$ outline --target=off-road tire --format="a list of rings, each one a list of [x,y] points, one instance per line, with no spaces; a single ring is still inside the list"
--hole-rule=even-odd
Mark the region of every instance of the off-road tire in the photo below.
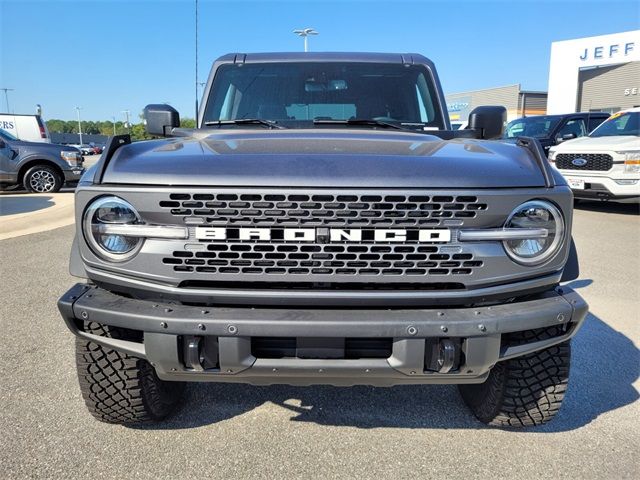
[[[479,420],[490,425],[502,427],[521,427],[541,425],[551,420],[559,412],[568,385],[571,350],[570,341],[566,342],[520,357],[500,362],[493,367],[487,380],[483,384],[460,385],[459,390],[465,402]],[[510,334],[504,339],[511,345],[522,344],[557,336],[561,333],[558,327],[548,328]]]
[[[42,164],[37,164],[28,169],[23,178],[23,185],[26,190],[35,193],[54,193],[59,191],[63,185],[63,179],[59,172],[50,166]]]
[[[134,424],[158,421],[169,415],[179,405],[185,383],[161,381],[148,361],[111,349],[99,345],[93,342],[76,338],[76,363],[81,393],[88,409],[95,418],[103,422],[118,424]],[[133,340],[137,333],[130,330],[112,327],[93,322],[85,322],[85,331],[97,335],[127,340]]]

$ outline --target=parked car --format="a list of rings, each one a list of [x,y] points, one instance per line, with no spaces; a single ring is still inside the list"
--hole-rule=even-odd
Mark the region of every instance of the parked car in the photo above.
[[[640,107],[615,113],[586,137],[568,141],[551,148],[548,159],[563,174],[572,190],[575,198],[609,200],[628,203],[640,202]]]
[[[52,193],[57,191],[66,183],[73,183],[78,181],[85,170],[83,166],[83,159],[79,150],[73,147],[47,143],[22,141],[6,131],[0,129],[0,185],[4,187],[22,184],[28,190],[39,193]]]
[[[87,144],[70,144],[69,146],[76,148],[81,152],[83,156],[86,155],[94,155],[95,153],[93,147]]]
[[[506,428],[547,423],[558,411],[568,384],[571,339],[586,318],[587,305],[574,290],[558,283],[578,278],[577,257],[571,238],[573,198],[562,176],[550,166],[535,140],[522,139],[516,144],[500,143],[507,110],[499,106],[476,107],[469,115],[469,129],[452,131],[434,64],[420,54],[298,53],[229,54],[215,61],[204,93],[197,129],[181,129],[178,111],[166,104],[151,104],[143,110],[148,135],[174,138],[132,143],[127,135],[113,137],[106,153],[79,185],[75,197],[77,230],[69,271],[83,280],[61,297],[58,305],[68,328],[77,336],[76,353],[80,389],[89,410],[99,421],[128,424],[160,420],[179,404],[185,381],[311,385],[459,384],[462,398],[481,421]],[[396,407],[410,410],[409,402]]]
[[[546,153],[553,146],[568,140],[584,136],[594,129],[608,118],[609,114],[602,112],[586,112],[584,113],[576,113],[561,115],[555,115],[533,116],[520,118],[512,121],[507,124],[503,138],[507,140],[515,141],[518,137],[525,136],[535,138],[539,140]]]
[[[93,154],[101,154],[104,148],[103,146],[99,145],[91,145],[92,151],[93,149]]]
[[[44,143],[51,143],[50,136],[47,128],[41,117],[37,115],[7,114],[0,114],[0,128],[7,132],[19,140]]]

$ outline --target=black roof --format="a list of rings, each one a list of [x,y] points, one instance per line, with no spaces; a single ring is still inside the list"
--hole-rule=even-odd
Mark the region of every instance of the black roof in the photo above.
[[[362,52],[268,52],[263,53],[230,53],[218,58],[218,62],[250,63],[273,62],[289,62],[293,61],[300,62],[342,62],[367,62],[388,63],[411,64],[415,63],[422,64],[433,64],[430,60],[422,55],[415,53],[384,53]]]

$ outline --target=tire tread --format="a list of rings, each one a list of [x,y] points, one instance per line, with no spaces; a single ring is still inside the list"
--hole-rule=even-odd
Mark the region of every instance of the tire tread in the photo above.
[[[488,424],[501,427],[523,427],[540,425],[549,421],[558,413],[567,390],[570,366],[571,347],[570,342],[566,342],[520,357],[500,362],[493,367],[485,383],[477,385],[460,385],[460,391],[463,399],[478,419]],[[561,333],[558,327],[511,333],[506,339],[510,346],[546,339],[557,336]]]
[[[125,424],[145,423],[159,420],[169,415],[179,402],[184,385],[178,382],[165,382],[159,379],[153,367],[145,360],[78,338],[76,338],[76,362],[80,389],[89,412],[97,419],[106,423]],[[85,331],[97,335],[130,340],[130,331],[107,326],[94,322],[85,322]]]

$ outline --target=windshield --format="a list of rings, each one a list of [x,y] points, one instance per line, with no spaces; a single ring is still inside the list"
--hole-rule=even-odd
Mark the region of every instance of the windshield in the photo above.
[[[428,71],[424,66],[383,63],[324,62],[293,62],[289,63],[225,64],[218,69],[210,92],[204,114],[203,123],[247,119],[271,120],[290,128],[314,128],[313,120],[346,121],[356,119],[372,119],[422,128],[426,126],[443,129],[444,125],[436,91]]]
[[[589,137],[620,136],[629,135],[640,136],[640,112],[621,112],[611,116],[591,133]]]
[[[0,137],[5,140],[13,141],[17,141],[19,139],[8,132],[2,129],[0,129]]]
[[[529,117],[517,119],[512,121],[507,124],[503,138],[514,138],[524,136],[538,138],[542,138],[550,136],[551,132],[560,121],[560,117],[544,116],[535,116],[533,117]]]

